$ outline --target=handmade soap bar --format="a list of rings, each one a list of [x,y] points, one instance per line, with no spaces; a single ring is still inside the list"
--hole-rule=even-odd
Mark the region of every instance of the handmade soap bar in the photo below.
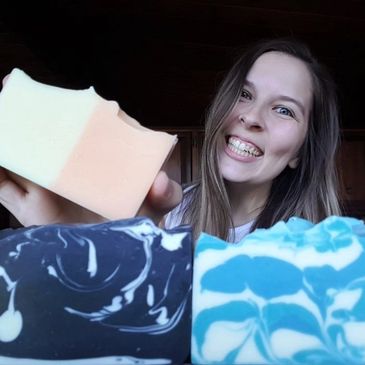
[[[365,364],[365,227],[362,221],[350,218],[330,217],[316,225],[297,218],[292,219],[286,224],[281,221],[270,229],[260,229],[253,232],[236,246],[207,235],[202,235],[197,244],[194,264],[193,299],[192,360],[194,364],[235,364],[336,365]]]
[[[154,179],[176,142],[176,137],[163,132],[156,132],[143,127],[136,121],[124,113],[115,101],[108,101],[97,95],[92,87],[86,90],[71,90],[47,85],[34,81],[21,70],[13,69],[0,95],[0,165],[109,219],[129,218],[135,215],[143,201]]]
[[[93,364],[98,365],[125,364],[182,364],[189,355],[191,330],[192,243],[190,230],[185,226],[171,230],[161,230],[149,220],[140,218],[93,225],[52,225],[0,231],[0,365],[64,365]]]

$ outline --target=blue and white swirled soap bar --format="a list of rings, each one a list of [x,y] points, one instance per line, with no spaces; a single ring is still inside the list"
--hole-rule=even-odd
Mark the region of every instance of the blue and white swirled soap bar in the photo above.
[[[192,244],[190,230],[186,227],[180,227],[173,230],[161,230],[148,219],[137,218],[92,225],[52,225],[0,231],[0,365],[66,365],[90,364],[94,365],[129,364],[181,364],[189,354],[191,327]]]
[[[207,235],[202,235],[198,242],[195,255],[193,289],[192,363],[197,364],[237,364],[336,365],[365,364],[365,227],[362,221],[351,218],[330,217],[316,225],[294,217],[288,223],[280,222],[270,229],[257,229],[236,246]]]

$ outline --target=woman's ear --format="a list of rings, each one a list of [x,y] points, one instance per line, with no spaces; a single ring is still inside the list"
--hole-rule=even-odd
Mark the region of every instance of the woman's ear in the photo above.
[[[297,157],[289,161],[288,166],[293,169],[294,169],[298,166],[299,162],[299,158]]]

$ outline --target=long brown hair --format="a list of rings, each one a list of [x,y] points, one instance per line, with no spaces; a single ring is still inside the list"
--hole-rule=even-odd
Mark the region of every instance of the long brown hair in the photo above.
[[[229,228],[233,226],[231,215],[230,203],[224,181],[219,170],[217,152],[223,123],[237,102],[247,75],[253,64],[263,53],[274,51],[285,53],[303,61],[312,75],[313,91],[313,100],[307,135],[299,153],[299,163],[296,169],[286,168],[274,179],[269,196],[263,209],[255,220],[251,230],[259,227],[268,228],[280,220],[286,220],[292,216],[302,217],[316,223],[327,216],[341,214],[337,193],[338,189],[335,160],[339,137],[339,118],[335,84],[330,76],[314,57],[304,44],[292,39],[275,39],[260,42],[249,48],[236,62],[223,80],[207,114],[201,162],[201,179],[185,194],[182,215],[183,222],[193,225],[195,238],[203,231],[225,239],[229,238]]]

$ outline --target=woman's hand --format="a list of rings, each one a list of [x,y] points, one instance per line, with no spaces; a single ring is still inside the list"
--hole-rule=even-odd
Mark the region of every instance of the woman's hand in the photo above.
[[[57,223],[95,223],[105,221],[106,219],[95,213],[88,210],[21,177],[0,167],[0,203],[8,209],[23,226],[50,224]],[[164,215],[178,204],[182,198],[182,193],[180,185],[169,179],[165,173],[161,171],[157,176],[151,188],[149,193],[138,214],[147,216],[154,220],[156,224],[160,222]]]
[[[137,215],[150,217],[156,224],[160,224],[162,221],[164,216],[181,202],[183,194],[181,186],[176,182],[168,177],[168,176],[164,171],[160,171],[156,177],[152,186],[148,194]]]
[[[83,223],[100,222],[106,219],[46,189],[0,167],[0,203],[9,210],[22,225],[26,226],[59,223]]]

